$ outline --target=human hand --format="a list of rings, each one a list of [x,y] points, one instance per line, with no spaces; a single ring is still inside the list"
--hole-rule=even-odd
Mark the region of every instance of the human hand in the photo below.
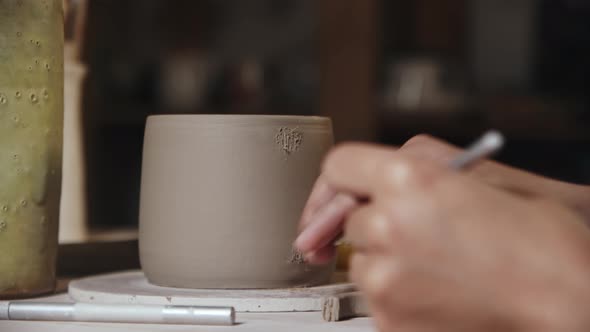
[[[310,263],[322,264],[328,261],[334,256],[335,250],[333,244],[334,240],[342,231],[345,216],[358,206],[358,200],[364,198],[341,194],[326,182],[323,175],[319,177],[302,214],[300,225],[302,233],[294,245],[304,254]],[[548,197],[559,201],[577,210],[590,220],[590,187],[577,185],[554,180],[539,176],[491,161],[483,161],[466,171],[465,173],[489,185],[511,192],[530,197]],[[444,166],[448,165],[462,150],[439,140],[426,135],[419,135],[410,140],[396,151],[404,155],[412,156],[425,162],[438,164]],[[375,147],[379,153],[374,157],[386,160],[392,158],[393,148]],[[354,143],[353,147],[362,150],[366,145]],[[359,160],[366,157],[360,152],[355,158]]]
[[[344,146],[333,151],[324,164],[323,178],[335,191],[366,199],[365,203],[346,217],[345,236],[355,249],[351,262],[351,278],[365,295],[378,329],[383,331],[588,331],[590,327],[586,309],[590,303],[590,232],[577,213],[549,199],[518,195],[488,185],[462,173],[457,173],[400,152],[393,152],[370,146]]]

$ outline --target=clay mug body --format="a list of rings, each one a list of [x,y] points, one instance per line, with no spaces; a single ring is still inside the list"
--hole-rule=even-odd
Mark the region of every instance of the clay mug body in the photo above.
[[[186,288],[277,288],[319,285],[328,282],[333,269],[333,264],[321,267],[307,265],[292,246],[298,232],[298,221],[313,184],[319,174],[321,161],[333,143],[332,127],[329,118],[295,116],[237,115],[160,115],[148,117],[144,140],[140,208],[139,244],[141,265],[149,281],[155,285]]]

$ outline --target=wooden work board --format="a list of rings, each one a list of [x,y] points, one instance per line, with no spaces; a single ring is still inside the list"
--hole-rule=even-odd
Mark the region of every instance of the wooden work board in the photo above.
[[[237,312],[293,312],[322,311],[324,299],[334,295],[354,291],[355,287],[350,283],[342,282],[321,286],[305,288],[270,289],[186,289],[157,286],[149,283],[141,270],[95,276],[73,281],[69,284],[69,294],[72,299],[78,302],[109,304],[133,304],[211,306],[233,306]]]

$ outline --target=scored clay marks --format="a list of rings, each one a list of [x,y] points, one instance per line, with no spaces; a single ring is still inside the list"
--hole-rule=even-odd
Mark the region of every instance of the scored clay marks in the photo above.
[[[299,150],[301,145],[303,141],[303,134],[296,128],[281,127],[275,136],[275,142],[286,155],[289,155]]]

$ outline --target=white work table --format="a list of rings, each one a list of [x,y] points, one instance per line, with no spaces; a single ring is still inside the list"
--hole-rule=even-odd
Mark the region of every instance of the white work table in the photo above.
[[[323,320],[320,312],[308,312],[304,313],[237,313],[236,317],[237,325],[231,326],[203,326],[169,325],[127,324],[115,324],[76,322],[43,322],[21,321],[0,321],[0,332],[16,332],[20,331],[33,332],[95,332],[154,331],[189,331],[193,332],[208,331],[222,332],[226,331],[239,332],[243,331],[270,332],[307,331],[305,332],[324,331],[374,331],[371,319],[367,318],[358,318],[341,322],[330,323]],[[66,294],[34,299],[31,301],[54,302],[72,302]]]

